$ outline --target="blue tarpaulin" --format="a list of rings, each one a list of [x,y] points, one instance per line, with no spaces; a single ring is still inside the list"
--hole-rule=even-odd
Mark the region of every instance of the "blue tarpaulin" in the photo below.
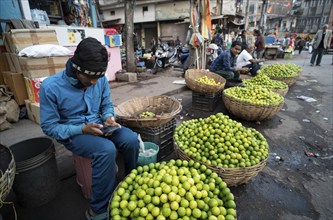
[[[273,44],[275,41],[275,37],[271,36],[267,36],[263,37],[265,38],[265,43],[268,44]]]

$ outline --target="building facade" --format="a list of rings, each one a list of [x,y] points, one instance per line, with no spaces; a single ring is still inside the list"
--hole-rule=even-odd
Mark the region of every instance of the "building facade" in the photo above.
[[[189,25],[189,15],[190,1],[180,0],[181,1],[159,0],[136,0],[136,3],[134,11],[134,31],[138,35],[140,47],[149,48],[151,39],[155,37],[156,43],[158,38],[162,40],[172,42],[178,36],[182,43],[185,41],[187,32]],[[123,26],[125,23],[125,15],[124,0],[100,0],[99,2],[101,15],[102,13],[104,27],[108,27]]]
[[[136,5],[134,11],[134,31],[138,34],[141,45],[145,48],[149,48],[150,41],[153,37],[157,40],[159,38],[166,41],[170,41],[175,40],[178,36],[181,42],[185,42],[190,23],[190,11],[191,5],[189,0],[136,0]],[[220,24],[225,28],[239,29],[244,28],[244,21],[243,23],[245,9],[244,7],[243,0],[210,0],[210,9],[213,23]],[[102,15],[104,27],[122,27],[125,23],[125,17],[124,0],[99,0],[99,8]]]
[[[333,0],[304,0],[300,1],[296,1],[301,5],[296,9],[298,10],[297,19],[297,26],[293,29],[295,32],[302,33],[316,33],[318,29],[320,29],[323,24],[329,24],[329,28],[332,29],[333,24],[332,23],[333,18],[332,17]]]

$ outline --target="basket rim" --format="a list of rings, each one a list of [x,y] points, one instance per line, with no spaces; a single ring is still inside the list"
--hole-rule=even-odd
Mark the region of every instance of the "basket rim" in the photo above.
[[[211,167],[216,169],[223,170],[222,174],[225,171],[243,170],[247,170],[255,168],[261,166],[262,164],[267,162],[268,158],[267,156],[266,159],[259,162],[259,163],[252,166],[244,167],[230,168],[226,168],[218,166],[211,165],[206,163],[202,161],[196,160],[198,159],[193,158],[185,153],[178,145],[175,141],[174,143],[176,144],[174,146],[175,150],[180,152],[190,158],[190,159],[200,163],[208,167]]]
[[[188,69],[185,73],[184,77],[185,79],[186,84],[191,90],[204,93],[213,93],[219,91],[223,89],[226,83],[226,79],[219,75],[213,72],[204,70],[205,69]],[[207,85],[203,83],[196,81],[196,79],[200,77],[196,77],[196,78],[190,76],[191,72],[193,72],[193,74],[200,73],[200,74],[217,78],[218,80],[221,84],[219,85]],[[200,88],[195,88],[196,86]]]
[[[156,96],[144,96],[132,98],[123,102],[117,106],[115,107],[118,111],[117,114],[117,118],[121,119],[125,119],[128,121],[136,121],[145,122],[158,121],[168,119],[172,116],[176,115],[177,114],[182,110],[182,106],[181,104],[176,98],[165,95],[160,95]],[[172,100],[178,103],[178,108],[169,113],[167,113],[160,115],[156,115],[155,117],[145,118],[139,118],[131,116],[126,115],[119,109],[128,102],[129,102],[142,99],[147,99],[156,98],[164,98]]]
[[[265,105],[255,104],[243,101],[241,101],[231,96],[226,94],[224,90],[223,92],[223,96],[225,96],[225,97],[233,100],[237,102],[246,104],[250,106],[259,107],[267,107],[265,108],[273,107],[277,107],[281,105],[282,104],[284,104],[284,97],[282,95],[278,94],[279,95],[283,97],[282,101],[280,101],[282,102],[275,105]]]

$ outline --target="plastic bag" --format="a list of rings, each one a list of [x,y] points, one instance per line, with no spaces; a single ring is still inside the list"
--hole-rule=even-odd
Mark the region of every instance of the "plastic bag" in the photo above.
[[[308,49],[309,54],[311,54],[313,50],[313,48],[311,44]]]
[[[144,153],[145,151],[145,146],[141,138],[140,134],[138,134],[139,146],[140,144],[139,152],[140,152]]]
[[[50,21],[46,12],[46,11],[41,10],[37,9],[32,9],[31,12],[31,16],[33,21],[38,21],[39,25],[42,26],[50,25]]]
[[[59,45],[47,44],[43,44],[41,45],[35,45],[27,47],[20,51],[18,55],[21,56],[32,57],[37,58],[53,56],[68,56],[72,54],[72,52],[67,48]]]

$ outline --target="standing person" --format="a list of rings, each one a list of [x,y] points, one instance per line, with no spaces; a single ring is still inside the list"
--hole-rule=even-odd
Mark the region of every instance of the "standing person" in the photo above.
[[[302,38],[300,38],[297,44],[299,52],[300,55],[305,45],[305,40]]]
[[[261,68],[260,67],[258,63],[266,61],[263,59],[254,59],[251,55],[254,49],[254,46],[252,45],[248,46],[246,46],[246,48],[238,55],[236,63],[236,67],[239,68],[247,68],[249,69],[249,73],[253,76],[257,75],[257,71]]]
[[[239,36],[237,37],[237,41],[240,41],[242,45],[242,51],[246,48],[248,48],[246,33],[246,30],[243,30]]]
[[[259,30],[255,29],[254,32],[254,36],[256,36],[256,40],[254,45],[255,45],[254,57],[257,59],[259,59],[263,58],[263,56],[265,49],[265,41],[263,36]]]
[[[223,43],[224,41],[222,33],[222,31],[220,28],[215,34],[212,40],[212,42],[221,48],[223,47]]]
[[[156,41],[154,37],[153,37],[150,42],[150,48],[152,53],[155,54],[156,50]]]
[[[179,36],[178,35],[175,41],[175,46],[179,46],[181,43],[180,38],[179,40]]]
[[[89,208],[85,214],[87,219],[107,219],[108,215],[107,209],[109,200],[115,187],[116,175],[116,158],[117,150],[121,152],[124,158],[125,164],[125,173],[128,174],[132,169],[136,168],[139,150],[139,142],[136,134],[128,128],[122,126],[115,121],[116,117],[111,99],[109,85],[105,73],[108,63],[108,54],[106,48],[98,41],[94,38],[86,38],[79,43],[73,57],[67,61],[66,69],[44,80],[40,90],[40,107],[41,127],[44,133],[60,142],[69,150],[78,155],[92,159],[92,197]],[[101,129],[103,125],[119,127],[111,133],[103,133]]]
[[[240,68],[236,67],[236,59],[241,50],[241,42],[235,40],[232,44],[230,49],[223,52],[214,60],[210,67],[210,71],[216,73],[220,75],[226,79],[239,79],[240,73],[241,73],[245,74],[249,72],[249,68]]]
[[[316,66],[320,66],[321,60],[324,52],[330,45],[332,34],[332,30],[327,29],[329,25],[325,24],[322,26],[322,30],[318,30],[314,38],[312,43],[313,47],[312,57],[311,58],[310,65],[313,66],[316,61]]]

